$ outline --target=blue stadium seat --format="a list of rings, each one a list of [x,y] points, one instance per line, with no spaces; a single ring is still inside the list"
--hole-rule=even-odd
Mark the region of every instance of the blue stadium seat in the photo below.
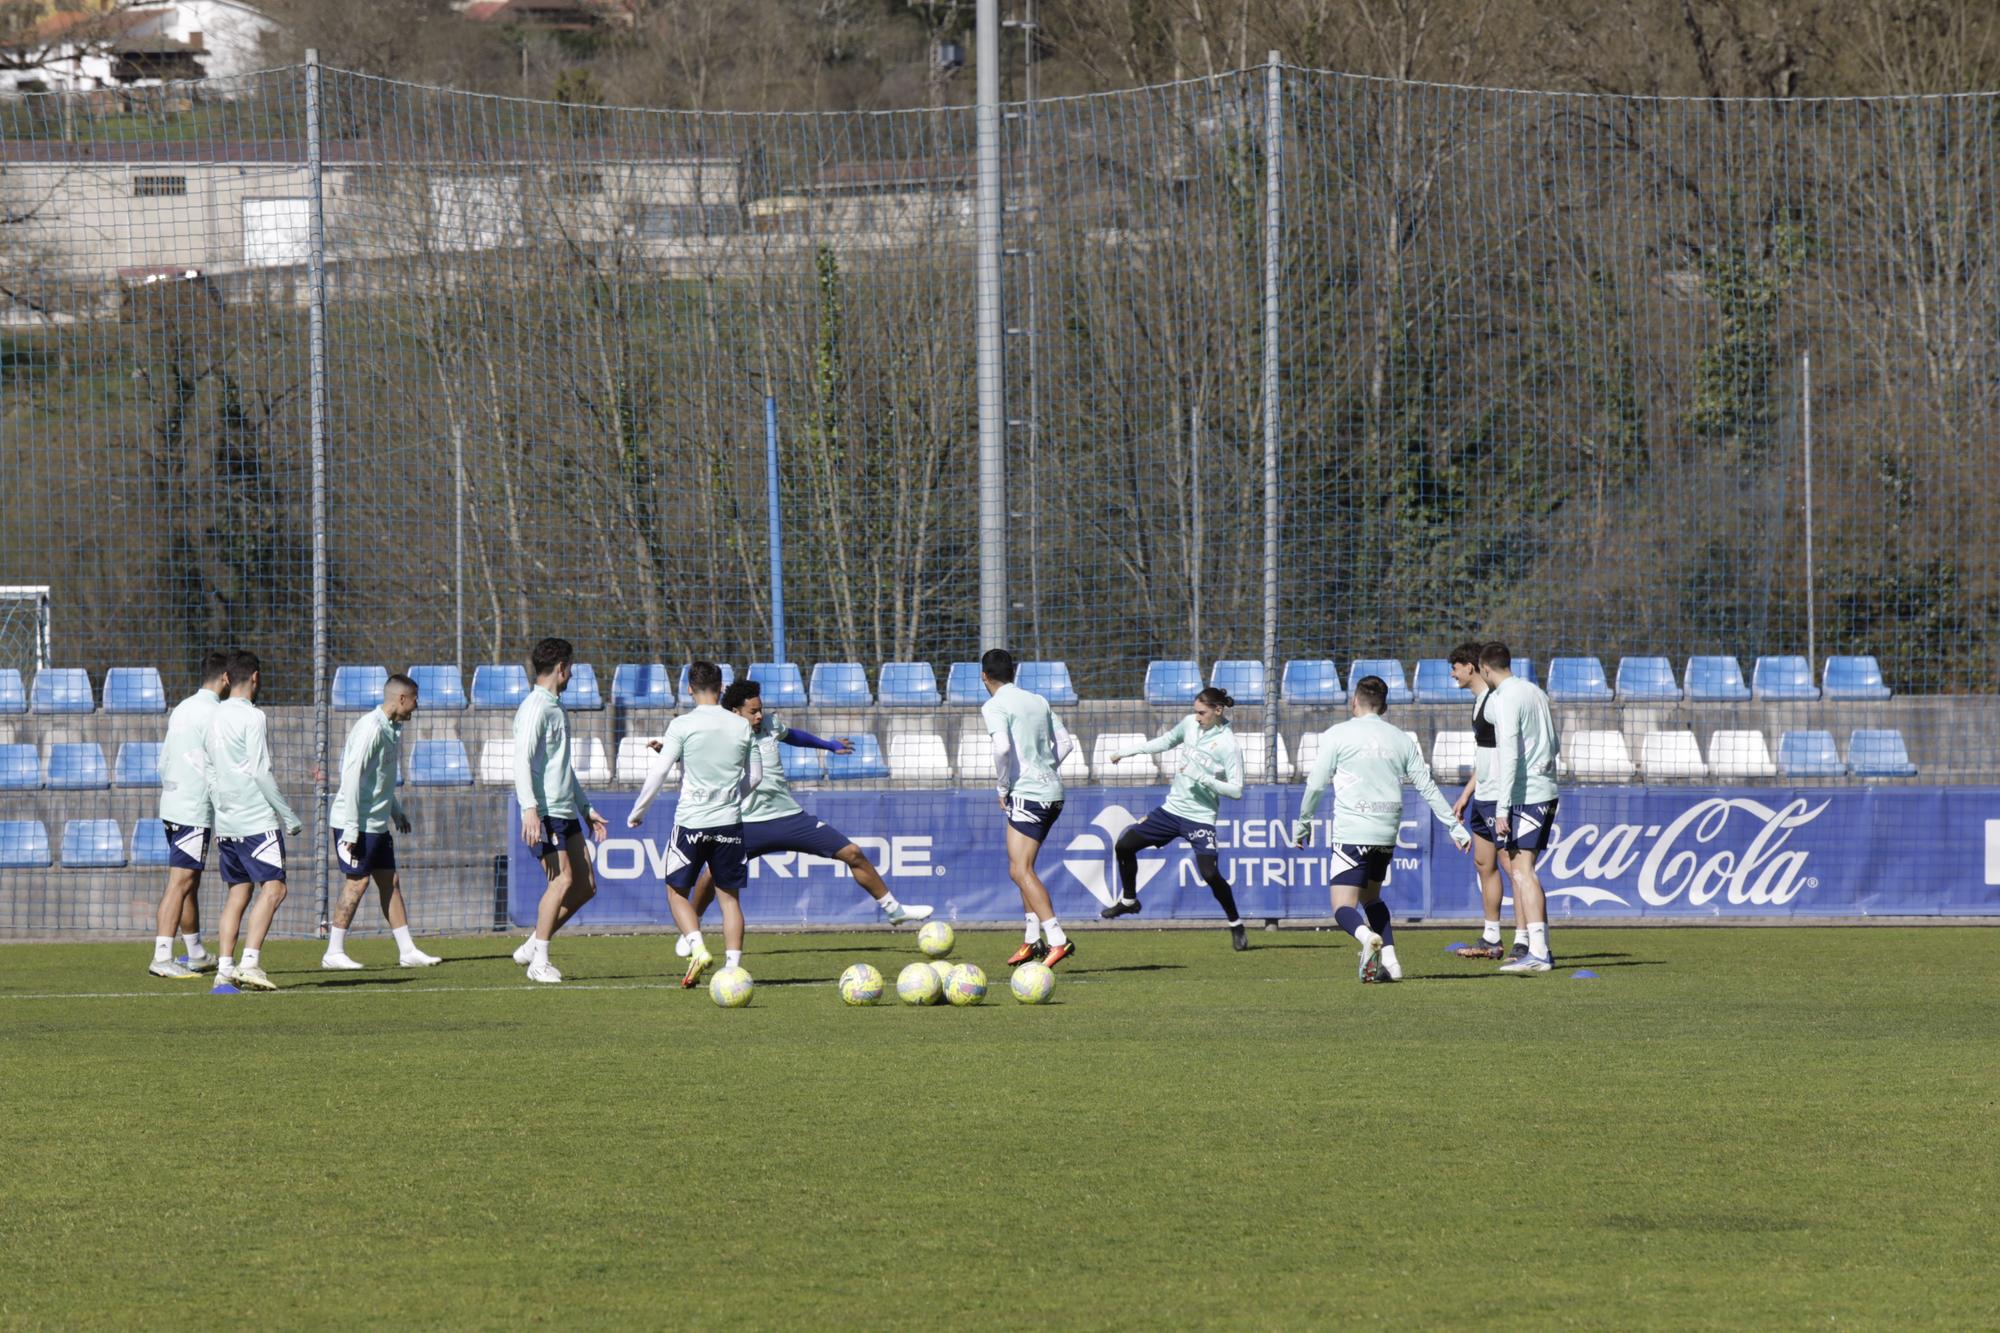
[[[0,820],[0,868],[41,868],[50,866],[52,861],[46,829],[39,820]]]
[[[1679,702],[1682,696],[1670,660],[1664,657],[1649,656],[1645,657],[1624,657],[1620,659],[1616,680],[1616,697],[1623,702]]]
[[[118,821],[111,819],[73,819],[65,822],[62,837],[60,864],[69,868],[112,868],[125,866],[126,860],[123,833]]]
[[[1414,698],[1417,703],[1439,703],[1460,702],[1468,697],[1467,692],[1457,685],[1452,675],[1450,663],[1447,659],[1422,659],[1417,662],[1414,680]]]
[[[981,705],[989,698],[983,682],[980,665],[976,662],[953,662],[948,671],[946,694],[947,703],[951,705]]]
[[[834,781],[849,780],[881,779],[889,777],[889,769],[877,738],[871,734],[863,733],[849,737],[854,751],[850,754],[826,753],[827,778]]]
[[[1144,702],[1155,707],[1185,707],[1191,705],[1202,686],[1198,663],[1191,660],[1153,660],[1148,663],[1143,684]]]
[[[614,704],[625,708],[669,709],[674,706],[673,676],[663,664],[627,664],[619,664],[614,671],[612,694]]]
[[[560,697],[561,707],[573,711],[601,711],[605,706],[599,683],[592,665],[587,663],[573,663],[570,681]]]
[[[1351,663],[1347,686],[1349,694],[1361,678],[1371,675],[1380,676],[1389,687],[1389,704],[1410,704],[1415,698],[1408,685],[1404,667],[1400,661],[1388,659],[1356,659]]]
[[[1053,706],[1072,706],[1080,702],[1065,661],[1050,661],[1046,662],[1027,662],[1019,664],[1016,683],[1023,689],[1042,696]]]
[[[339,711],[368,711],[381,704],[388,673],[385,667],[377,666],[345,665],[336,668],[331,696],[333,708]]]
[[[410,667],[407,673],[418,687],[419,708],[424,711],[461,711],[468,706],[461,668],[456,664],[430,664]]]
[[[809,688],[812,706],[817,709],[834,706],[865,707],[873,704],[864,667],[857,663],[821,663],[815,665],[811,674]]]
[[[164,688],[158,669],[151,667],[113,667],[106,672],[103,691],[103,710],[108,713],[133,714],[154,714],[167,712],[167,705]]]
[[[1566,703],[1607,702],[1613,700],[1614,694],[1600,660],[1594,657],[1555,658],[1550,660],[1547,692],[1553,701]]]
[[[679,706],[684,709],[695,707],[695,702],[688,686],[688,675],[691,664],[683,664],[679,670],[678,679],[678,692]],[[735,682],[736,676],[732,664],[722,663],[719,666],[724,689]]]
[[[1732,656],[1694,656],[1689,658],[1684,676],[1687,696],[1693,702],[1730,702],[1749,700],[1752,694],[1744,683],[1739,662]]]
[[[533,688],[524,665],[512,663],[480,665],[474,669],[470,699],[471,707],[480,710],[516,710]]]
[[[417,740],[411,747],[409,761],[409,782],[416,786],[470,786],[473,781],[472,769],[463,743],[455,738]]]
[[[1240,705],[1263,705],[1266,695],[1266,673],[1262,660],[1216,660],[1210,678],[1210,685],[1224,690]]]
[[[1894,729],[1856,729],[1850,736],[1847,765],[1857,777],[1913,777],[1919,769],[1910,759],[1901,731]]]
[[[1532,684],[1540,684],[1536,672],[1534,659],[1526,657],[1513,657],[1510,662],[1510,671],[1516,676]]]
[[[156,817],[136,821],[132,827],[130,864],[137,866],[166,866],[169,860],[169,850],[163,823]]]
[[[1831,732],[1823,730],[1795,730],[1784,732],[1780,737],[1777,758],[1778,773],[1786,777],[1842,777],[1845,771]]]
[[[1753,665],[1752,690],[1756,699],[1770,701],[1809,701],[1818,699],[1820,692],[1813,682],[1809,664],[1803,656],[1760,656]]]
[[[122,742],[117,751],[113,771],[113,784],[118,787],[158,787],[160,783],[160,772],[163,744],[159,742]]]
[[[0,714],[18,714],[27,712],[27,698],[20,671],[15,668],[0,668]]]
[[[96,706],[87,672],[80,668],[44,668],[36,675],[31,696],[32,712],[53,714],[76,714],[93,712]]]
[[[816,782],[824,777],[826,752],[815,748],[794,746],[781,744],[779,748],[782,764],[786,778],[793,782]]]
[[[1281,680],[1282,699],[1287,705],[1320,706],[1344,703],[1346,699],[1336,662],[1326,659],[1296,659],[1285,662]]]
[[[884,707],[932,708],[938,706],[940,699],[934,668],[927,662],[885,663],[880,669],[878,679],[879,703]]]
[[[105,789],[110,786],[109,772],[101,746],[94,742],[80,743],[55,743],[50,746],[45,786],[54,790],[88,790]]]
[[[760,695],[767,709],[803,708],[808,706],[809,698],[801,669],[795,663],[752,663],[748,670],[747,677],[760,683]]]
[[[35,790],[41,787],[41,757],[35,745],[20,743],[0,744],[0,790]]]
[[[1830,700],[1880,700],[1890,698],[1892,692],[1885,684],[1876,658],[1870,655],[1829,657],[1824,663],[1822,681],[1826,698]]]

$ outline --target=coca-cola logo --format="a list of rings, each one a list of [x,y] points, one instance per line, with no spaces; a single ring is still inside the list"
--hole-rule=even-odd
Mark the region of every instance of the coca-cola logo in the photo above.
[[[1799,797],[1776,809],[1750,797],[1715,797],[1696,801],[1667,825],[1581,824],[1561,829],[1541,865],[1551,898],[1571,898],[1589,906],[1610,903],[1633,905],[1624,897],[1601,884],[1635,879],[1639,901],[1647,906],[1705,905],[1720,899],[1730,905],[1783,906],[1818,881],[1807,873],[1808,851],[1787,846],[1795,831],[1814,820],[1831,802],[1812,806]]]

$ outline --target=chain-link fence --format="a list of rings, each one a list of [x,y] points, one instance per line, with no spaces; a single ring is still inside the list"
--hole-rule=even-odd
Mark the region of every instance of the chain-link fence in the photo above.
[[[1179,718],[1190,676],[1234,681],[1253,781],[1296,780],[1303,740],[1343,714],[1319,664],[1382,659],[1413,688],[1399,716],[1456,789],[1467,710],[1437,663],[1460,640],[1504,638],[1555,694],[1577,782],[1987,782],[2000,749],[1993,693],[2000,232],[1995,97],[1729,102],[1552,95],[1394,83],[1279,67],[1010,109],[1004,122],[1008,639],[1022,659],[1067,664],[1077,783],[1160,781],[1109,755]],[[951,668],[982,650],[975,376],[973,112],[765,115],[628,110],[482,97],[312,67],[101,98],[31,95],[0,104],[0,349],[7,470],[0,506],[0,584],[48,588],[48,647],[0,728],[35,753],[35,779],[0,794],[8,827],[41,826],[56,869],[0,868],[0,931],[135,928],[158,872],[90,866],[74,821],[113,822],[123,862],[153,808],[142,761],[162,719],[110,709],[110,668],[156,667],[171,706],[207,649],[242,645],[262,655],[282,784],[304,812],[351,719],[336,668],[449,664],[428,693],[403,745],[422,829],[403,853],[426,925],[488,925],[505,842],[509,680],[536,637],[563,634],[593,666],[605,707],[572,714],[600,787],[634,780],[634,744],[667,716],[634,665],[797,663],[801,726],[871,737],[882,758],[836,780],[900,796],[986,785],[976,711],[953,699]],[[284,929],[313,928],[325,849],[309,835]],[[38,695],[57,667],[88,671],[88,708],[53,712]],[[97,747],[108,782],[56,780],[54,747]],[[840,691],[818,664],[860,664],[859,692]]]

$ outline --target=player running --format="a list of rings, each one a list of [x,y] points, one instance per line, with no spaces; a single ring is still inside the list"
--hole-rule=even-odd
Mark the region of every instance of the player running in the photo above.
[[[382,705],[354,722],[341,756],[339,786],[330,812],[336,855],[345,883],[334,908],[321,968],[329,970],[360,970],[364,965],[348,956],[345,947],[347,930],[372,877],[377,888],[381,907],[399,948],[399,967],[427,967],[442,961],[418,949],[412,938],[395,858],[393,832],[409,833],[411,825],[396,796],[401,729],[418,707],[418,687],[411,677],[397,673],[386,680]]]
[[[525,966],[528,980],[545,984],[561,983],[562,975],[549,960],[548,949],[554,934],[596,893],[584,832],[586,822],[592,838],[600,842],[609,832],[604,818],[592,809],[572,766],[567,720],[558,698],[571,680],[574,648],[568,640],[551,637],[535,643],[529,659],[535,686],[517,710],[513,728],[515,793],[521,809],[522,842],[534,848],[547,880],[533,933],[512,955],[517,965]]]
[[[824,740],[764,713],[759,681],[747,680],[730,683],[721,696],[721,708],[743,717],[752,727],[763,777],[742,805],[745,865],[759,857],[783,853],[804,853],[846,864],[854,880],[874,899],[891,925],[922,921],[933,915],[931,905],[900,904],[860,847],[830,825],[806,812],[792,795],[778,746],[782,744],[843,754],[853,753],[846,739]],[[705,869],[688,898],[698,921],[714,895],[713,875]],[[683,958],[691,953],[691,939],[683,934],[675,947]]]
[[[1026,914],[1025,943],[1007,960],[1009,967],[1037,958],[1052,967],[1075,953],[1075,948],[1057,919],[1048,891],[1034,866],[1040,849],[1061,812],[1065,793],[1057,770],[1076,745],[1073,737],[1054,714],[1046,700],[1015,685],[1016,661],[1005,649],[991,649],[981,659],[981,677],[990,697],[980,708],[992,742],[999,801],[1007,822],[1006,845],[1010,876],[1020,892]]]
[[[1401,827],[1403,782],[1415,787],[1462,852],[1470,846],[1471,836],[1443,800],[1414,740],[1385,719],[1389,689],[1382,677],[1369,675],[1356,682],[1350,701],[1351,718],[1322,732],[1319,754],[1308,780],[1292,835],[1295,846],[1308,846],[1312,837],[1312,818],[1330,782],[1336,794],[1331,846],[1331,898],[1336,922],[1361,944],[1359,970],[1362,983],[1401,981],[1402,972],[1394,947],[1391,914],[1379,894]]]
[[[1548,973],[1554,966],[1548,940],[1546,898],[1535,864],[1552,837],[1558,806],[1557,765],[1560,749],[1548,697],[1539,687],[1511,673],[1511,654],[1506,644],[1488,643],[1481,649],[1481,673],[1490,688],[1487,714],[1495,729],[1493,833],[1513,885],[1517,919],[1526,925],[1527,952],[1503,963],[1499,971],[1518,974]]]
[[[1457,957],[1472,959],[1503,959],[1506,955],[1501,942],[1501,910],[1505,893],[1493,832],[1494,790],[1492,770],[1496,728],[1485,714],[1491,699],[1490,690],[1480,671],[1481,644],[1466,641],[1453,650],[1448,663],[1456,685],[1473,693],[1472,727],[1475,743],[1474,773],[1454,804],[1454,814],[1466,823],[1474,838],[1472,853],[1483,905],[1483,927],[1480,942],[1457,947]],[[1526,937],[1516,906],[1515,954],[1526,954]]]
[[[165,979],[188,979],[215,968],[218,962],[204,951],[199,927],[198,890],[212,834],[213,808],[208,788],[205,747],[209,729],[228,682],[229,654],[214,651],[205,657],[200,671],[200,689],[177,704],[170,717],[161,755],[159,817],[163,823],[168,850],[168,881],[157,912],[154,954],[148,973]],[[178,924],[188,952],[185,964],[173,957],[173,935]]]
[[[1111,755],[1113,765],[1130,754],[1154,754],[1179,746],[1179,769],[1165,803],[1120,836],[1115,847],[1122,892],[1120,898],[1099,913],[1107,919],[1141,911],[1137,895],[1137,853],[1182,839],[1194,850],[1196,867],[1227,917],[1233,949],[1247,950],[1247,937],[1230,885],[1221,873],[1216,852],[1215,824],[1220,798],[1240,799],[1245,782],[1241,752],[1225,712],[1236,702],[1225,690],[1211,686],[1198,693],[1191,713],[1169,731],[1131,751]]]
[[[667,853],[665,884],[671,912],[681,933],[687,937],[689,963],[682,980],[682,988],[693,988],[712,961],[688,895],[705,871],[722,898],[726,967],[740,966],[745,928],[738,896],[748,881],[742,804],[764,776],[751,720],[721,707],[722,675],[718,665],[699,660],[688,667],[688,689],[698,706],[671,721],[626,825],[636,829],[675,763],[681,764],[683,776]]]
[[[205,766],[219,847],[220,870],[229,893],[219,923],[218,983],[230,983],[241,989],[272,991],[278,989],[261,967],[261,948],[287,889],[284,877],[284,836],[300,834],[303,826],[281,794],[273,778],[265,715],[254,705],[261,686],[260,662],[253,653],[232,653],[227,672],[228,695],[215,708],[205,746]],[[232,963],[239,926],[244,926],[245,945],[240,966]]]

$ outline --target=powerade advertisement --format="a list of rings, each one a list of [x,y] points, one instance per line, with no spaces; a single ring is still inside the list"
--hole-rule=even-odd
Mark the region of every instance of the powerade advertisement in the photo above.
[[[2000,787],[1871,789],[1581,788],[1563,791],[1554,843],[1539,861],[1553,919],[2000,915]],[[933,904],[945,920],[1014,922],[1022,908],[1005,870],[1002,812],[990,790],[800,792],[809,813],[841,830],[870,856],[900,900]],[[1217,827],[1219,857],[1247,919],[1327,917],[1327,817],[1317,821],[1314,846],[1300,851],[1285,841],[1300,789],[1263,787],[1225,805]],[[1073,789],[1037,864],[1061,917],[1093,918],[1118,892],[1113,844],[1166,797],[1163,787]],[[593,851],[599,893],[579,916],[587,926],[670,926],[662,880],[674,802],[662,795],[638,830],[624,828],[632,794],[595,796],[612,834]],[[1471,864],[1413,792],[1405,791],[1405,819],[1384,895],[1400,917],[1478,918],[1481,908]],[[872,903],[837,862],[792,853],[753,861],[743,906],[755,924],[866,924],[880,919]],[[1183,844],[1140,855],[1138,879],[1146,919],[1215,919],[1218,910]],[[544,873],[518,838],[518,808],[509,800],[510,914],[516,925],[532,925]]]

